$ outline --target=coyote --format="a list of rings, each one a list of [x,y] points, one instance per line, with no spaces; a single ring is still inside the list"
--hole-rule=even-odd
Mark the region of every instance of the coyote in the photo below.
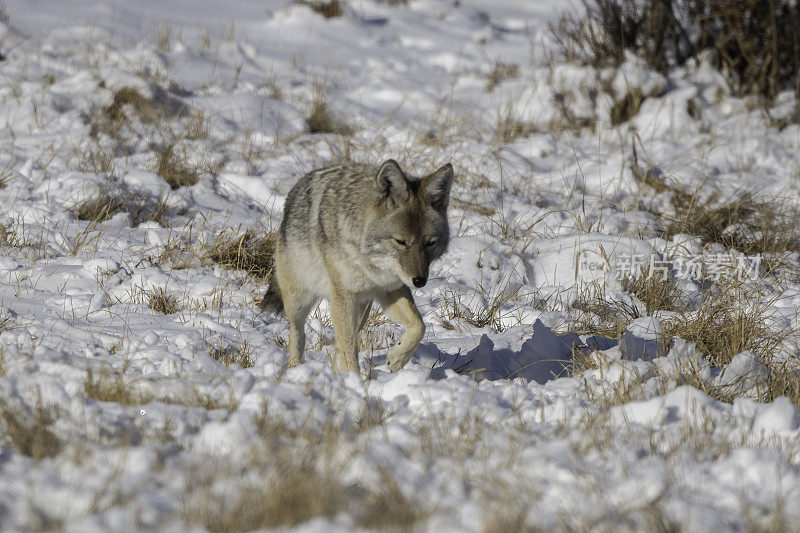
[[[288,366],[300,365],[304,359],[305,336],[304,325],[308,314],[319,298],[329,298],[335,337],[335,356],[332,364],[335,371],[358,370],[358,333],[366,322],[373,300],[377,301],[388,317],[405,328],[402,336],[388,352],[387,361],[391,371],[398,371],[406,364],[423,337],[425,326],[411,294],[410,287],[423,287],[428,279],[429,265],[446,251],[449,239],[447,208],[454,172],[449,163],[422,179],[408,177],[394,160],[388,160],[379,167],[355,164],[328,167],[312,171],[301,178],[288,194],[275,246],[274,262],[262,307],[277,314],[284,311],[290,323]]]

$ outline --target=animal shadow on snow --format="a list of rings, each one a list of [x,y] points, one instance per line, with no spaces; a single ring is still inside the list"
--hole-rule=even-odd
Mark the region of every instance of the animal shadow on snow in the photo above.
[[[574,362],[574,354],[579,353],[586,354],[598,350],[606,350],[619,345],[622,356],[629,360],[654,358],[664,354],[660,342],[638,337],[627,331],[618,339],[594,335],[583,338],[574,333],[558,335],[538,320],[533,324],[533,332],[518,350],[503,347],[497,348],[492,340],[484,334],[476,348],[464,355],[442,352],[434,343],[422,343],[414,355],[424,364],[431,365],[431,377],[436,380],[445,378],[447,368],[461,374],[468,375],[477,380],[492,380],[521,378],[542,384],[552,379],[567,375]]]

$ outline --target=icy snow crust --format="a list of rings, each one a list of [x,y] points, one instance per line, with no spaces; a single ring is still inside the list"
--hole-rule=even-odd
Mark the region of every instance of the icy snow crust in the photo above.
[[[758,380],[763,368],[752,352],[738,355],[726,369],[716,369],[690,344],[676,339],[668,353],[661,351],[658,318],[649,317],[632,324],[622,343],[569,334],[576,299],[587,280],[575,278],[578,253],[611,258],[699,246],[652,238],[655,221],[643,205],[660,203],[631,176],[628,126],[610,128],[607,101],[581,98],[580,84],[603,76],[622,88],[633,84],[650,96],[632,122],[651,158],[677,183],[710,195],[739,188],[767,198],[797,198],[798,127],[770,130],[744,100],[730,97],[724,79],[705,66],[664,78],[631,59],[614,73],[547,61],[551,48],[544,25],[557,18],[560,2],[414,0],[400,6],[369,0],[349,3],[340,18],[325,19],[305,6],[275,0],[260,2],[163,1],[118,2],[6,0],[0,84],[0,165],[7,184],[0,192],[0,217],[10,236],[0,248],[0,362],[0,400],[30,418],[39,406],[56,406],[52,431],[64,447],[53,457],[30,458],[5,439],[0,446],[0,529],[61,528],[72,531],[200,528],[187,510],[204,467],[223,465],[207,487],[209,502],[242,491],[254,453],[265,450],[255,420],[267,412],[276,426],[313,431],[335,428],[343,486],[381,487],[387,475],[405,498],[418,502],[420,531],[479,531],[510,515],[546,529],[652,529],[666,522],[694,531],[742,530],[783,515],[790,525],[800,520],[797,409],[784,397],[766,405],[748,398],[747,387],[727,405],[680,381],[687,364],[702,368],[709,384],[742,386],[742,378]],[[414,293],[429,330],[408,367],[389,374],[384,355],[398,330],[391,324],[376,325],[372,348],[360,354],[364,375],[331,373],[332,333],[325,303],[311,317],[307,363],[286,371],[286,321],[259,313],[255,302],[265,288],[245,273],[222,268],[193,254],[225,228],[277,227],[285,195],[299,174],[344,156],[375,163],[392,156],[419,174],[451,160],[458,168],[451,206],[452,245],[425,288]],[[164,140],[158,127],[141,126],[128,137],[128,153],[113,153],[114,169],[102,172],[84,164],[93,143],[90,123],[124,86],[152,95],[155,86],[208,119],[208,135],[193,142],[187,161],[215,163],[193,186],[173,190],[155,170],[153,147]],[[72,209],[99,191],[133,193],[148,205],[166,201],[167,228],[152,221],[135,226],[124,212],[99,225],[77,219]],[[122,379],[145,397],[144,404],[125,405],[86,398],[87,371]],[[573,94],[574,113],[598,114],[596,132],[549,134],[556,92]],[[320,86],[333,113],[355,132],[349,137],[307,133],[304,119]],[[504,290],[517,295],[502,304],[497,320],[479,329],[463,319],[453,327],[441,311],[457,305],[460,316],[477,316]],[[498,115],[508,110],[534,127],[531,135],[500,145],[495,132]],[[602,367],[569,376],[570,358],[576,344],[602,348]],[[359,523],[351,508],[301,525],[305,531],[349,530]],[[771,302],[786,327],[795,326],[799,287],[790,285]],[[149,309],[147,292],[160,288],[175,296],[182,310],[166,316]],[[599,399],[633,383],[642,386],[643,399],[607,408]],[[249,348],[255,366],[222,365],[213,352]],[[518,75],[486,90],[493,61],[519,65]],[[612,276],[605,279],[607,295],[636,304]],[[703,122],[686,115],[689,98],[701,102]],[[677,376],[668,391],[661,387],[663,375]]]

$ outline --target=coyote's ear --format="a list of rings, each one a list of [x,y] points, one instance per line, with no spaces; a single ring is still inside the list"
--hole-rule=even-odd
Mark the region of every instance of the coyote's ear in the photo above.
[[[450,191],[454,176],[453,166],[448,163],[422,180],[421,187],[423,197],[436,209],[443,212],[447,209]]]
[[[410,188],[406,176],[396,161],[390,159],[383,163],[377,173],[376,178],[376,188],[381,199],[387,199],[396,205],[409,199],[410,195]]]

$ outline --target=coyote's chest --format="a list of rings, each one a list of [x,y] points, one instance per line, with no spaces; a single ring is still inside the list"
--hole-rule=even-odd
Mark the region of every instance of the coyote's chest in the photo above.
[[[343,264],[339,264],[337,269],[341,276],[343,284],[350,290],[356,293],[385,293],[399,288],[403,283],[397,275],[389,265],[376,264],[374,259],[359,253],[348,254],[347,261]]]

